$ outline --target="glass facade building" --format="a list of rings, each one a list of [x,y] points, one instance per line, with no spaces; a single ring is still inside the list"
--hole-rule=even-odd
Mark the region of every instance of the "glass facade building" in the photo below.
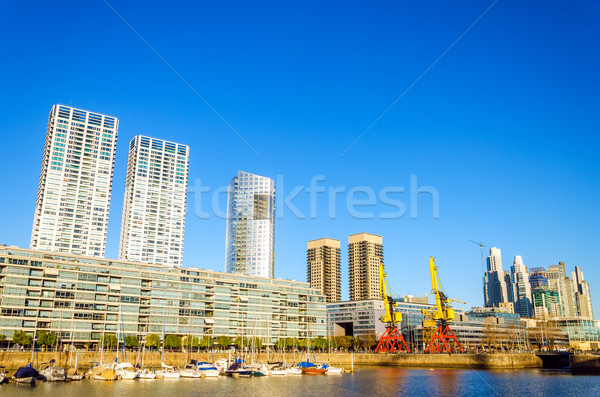
[[[326,336],[325,298],[318,290],[310,288],[308,283],[218,272],[194,268],[176,268],[142,263],[0,246],[0,333],[10,339],[16,329],[32,333],[38,329],[58,333],[61,339],[72,339],[78,344],[100,340],[102,333],[116,333],[120,327],[125,335],[134,335],[141,339],[150,333],[201,336],[206,335],[235,337],[241,335],[269,340],[273,343],[280,338],[289,337],[300,338]]]
[[[189,146],[143,136],[136,136],[130,141],[123,210],[119,255],[119,259],[171,266],[181,266],[182,262],[189,156]]]
[[[49,115],[31,238],[30,248],[48,251],[66,252],[83,255],[103,257],[105,252],[106,238],[118,127],[119,122],[117,118],[61,105],[54,105]]]
[[[268,178],[241,171],[232,180],[228,189],[226,236],[225,272],[230,273],[236,273],[270,278],[274,277],[275,194],[274,180]]]

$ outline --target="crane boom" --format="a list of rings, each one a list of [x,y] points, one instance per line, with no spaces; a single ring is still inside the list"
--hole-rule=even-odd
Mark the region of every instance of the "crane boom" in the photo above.
[[[380,297],[383,301],[385,313],[380,317],[380,321],[386,324],[386,330],[381,337],[375,350],[376,352],[381,353],[404,351],[410,351],[402,335],[396,327],[396,324],[400,324],[402,320],[402,314],[393,309],[398,305],[393,298],[384,269],[383,264],[380,264],[379,271],[379,287]]]

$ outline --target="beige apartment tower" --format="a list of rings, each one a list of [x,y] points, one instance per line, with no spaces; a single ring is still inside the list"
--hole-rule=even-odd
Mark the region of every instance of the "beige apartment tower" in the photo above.
[[[349,236],[348,253],[349,275],[350,300],[381,299],[379,288],[379,270],[380,264],[383,264],[383,250],[382,237],[380,236],[368,233],[357,233]]]
[[[309,241],[307,245],[307,280],[311,287],[319,290],[322,294],[326,296],[326,303],[341,302],[341,266],[340,241],[336,239],[324,238],[315,240]]]

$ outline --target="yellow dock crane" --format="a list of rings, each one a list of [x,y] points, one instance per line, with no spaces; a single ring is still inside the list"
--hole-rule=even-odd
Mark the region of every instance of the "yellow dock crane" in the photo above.
[[[384,270],[383,264],[380,264],[379,271],[379,285],[380,295],[384,302],[385,313],[379,320],[386,324],[386,330],[381,337],[375,350],[378,353],[382,353],[402,351],[410,351],[410,350],[402,335],[397,329],[396,324],[400,324],[402,321],[402,314],[394,310],[397,304],[393,298]]]
[[[464,349],[451,329],[448,323],[454,320],[454,311],[451,307],[451,304],[458,301],[454,299],[450,299],[444,294],[435,264],[434,258],[430,256],[430,270],[432,286],[432,293],[435,295],[436,305],[433,309],[423,309],[424,318],[423,322],[424,336],[426,332],[426,328],[433,329],[437,324],[437,329],[432,335],[427,347],[426,351],[430,353],[451,352],[460,351],[464,352]]]

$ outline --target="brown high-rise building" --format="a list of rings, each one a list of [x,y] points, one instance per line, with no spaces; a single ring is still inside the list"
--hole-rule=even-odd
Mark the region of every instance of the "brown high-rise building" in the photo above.
[[[383,250],[382,237],[380,236],[368,233],[357,233],[349,236],[348,253],[349,277],[350,299],[351,300],[381,299],[379,288],[379,270],[380,264],[383,264]]]
[[[335,239],[325,238],[309,241],[307,245],[307,278],[312,288],[316,288],[320,290],[322,294],[326,296],[326,302],[329,303],[341,301],[341,278],[340,241]]]

